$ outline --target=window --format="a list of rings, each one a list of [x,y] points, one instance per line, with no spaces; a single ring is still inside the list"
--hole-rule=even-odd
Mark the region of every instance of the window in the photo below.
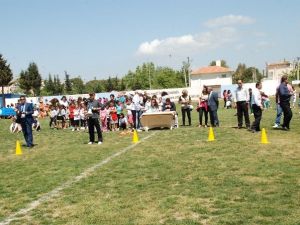
[[[222,74],[221,77],[222,78],[226,78],[226,74]]]

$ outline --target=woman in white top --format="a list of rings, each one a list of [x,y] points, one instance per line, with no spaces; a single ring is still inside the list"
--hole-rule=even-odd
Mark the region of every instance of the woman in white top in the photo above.
[[[186,114],[187,114],[189,125],[190,127],[191,125],[191,97],[188,95],[188,91],[183,89],[182,94],[179,99],[179,104],[181,104],[182,120],[183,126],[185,126],[185,119]]]
[[[146,113],[153,113],[161,111],[159,110],[159,106],[156,99],[151,99],[151,104],[149,108],[147,109]]]

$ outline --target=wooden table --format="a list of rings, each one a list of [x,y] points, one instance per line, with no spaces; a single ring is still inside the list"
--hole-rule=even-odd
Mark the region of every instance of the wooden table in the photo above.
[[[175,116],[176,112],[172,111],[170,112],[166,112],[148,113],[143,113],[140,119],[142,125],[146,132],[147,130],[154,128],[167,128],[171,129],[174,127],[175,123]]]

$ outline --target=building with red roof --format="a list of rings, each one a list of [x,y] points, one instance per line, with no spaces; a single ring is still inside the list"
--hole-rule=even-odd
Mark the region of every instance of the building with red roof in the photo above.
[[[191,88],[195,90],[196,89],[202,90],[203,85],[204,86],[212,86],[215,91],[220,92],[221,90],[221,85],[227,85],[232,84],[232,76],[234,72],[232,69],[226,67],[222,67],[221,65],[221,61],[216,61],[216,66],[207,66],[196,69],[191,72],[191,77],[190,75],[191,83]]]

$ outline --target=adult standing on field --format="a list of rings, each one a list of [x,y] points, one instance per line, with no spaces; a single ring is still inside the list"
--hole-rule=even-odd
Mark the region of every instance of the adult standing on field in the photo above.
[[[190,125],[191,127],[191,98],[188,94],[188,91],[183,89],[182,94],[179,98],[179,104],[181,104],[182,120],[182,124],[184,127],[186,123],[185,122],[186,114],[188,118],[189,127]]]
[[[28,103],[26,102],[26,98],[24,95],[20,97],[20,104],[18,104],[15,110],[16,110],[17,116],[20,122],[22,129],[23,134],[26,142],[26,146],[29,148],[35,147],[34,146],[33,141],[32,128],[33,118],[32,114],[34,113],[34,108],[32,103]]]
[[[235,107],[237,110],[238,125],[238,129],[241,129],[243,124],[243,118],[244,116],[246,128],[250,129],[250,124],[248,108],[249,100],[249,93],[247,89],[243,86],[243,84],[242,80],[238,80],[238,86],[234,92],[234,97]]]
[[[88,120],[89,139],[89,143],[87,144],[92,144],[95,142],[94,129],[95,128],[96,128],[98,137],[98,143],[99,145],[102,144],[103,140],[101,128],[100,127],[99,116],[101,108],[101,104],[95,98],[95,93],[90,93],[89,96],[90,96],[87,103],[87,107],[88,113],[87,112]]]
[[[291,120],[293,115],[290,106],[290,101],[292,94],[289,90],[288,87],[288,79],[287,75],[283,75],[281,79],[281,83],[279,87],[279,97],[280,105],[283,111],[284,115],[283,123],[282,125],[282,129],[287,131],[288,130],[290,129],[290,120]]]
[[[216,127],[220,126],[219,125],[219,121],[217,111],[219,106],[218,93],[213,91],[213,89],[212,87],[208,87],[208,105],[210,118],[211,124],[211,126]]]
[[[252,94],[252,103],[251,101],[254,117],[255,119],[253,123],[252,122],[251,130],[253,133],[261,131],[260,130],[260,123],[262,116],[262,112],[264,108],[263,109],[262,103],[261,90],[262,86],[261,82],[257,82],[256,84],[256,88],[253,89]]]

